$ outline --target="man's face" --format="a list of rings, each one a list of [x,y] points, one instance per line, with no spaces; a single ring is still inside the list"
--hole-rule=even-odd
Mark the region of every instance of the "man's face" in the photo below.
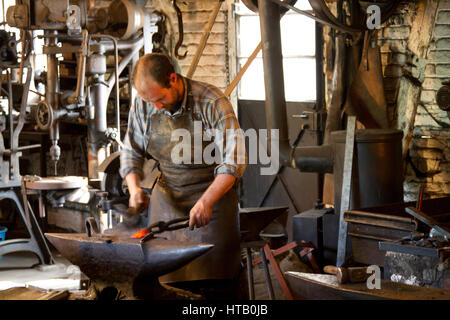
[[[181,95],[178,86],[177,81],[177,77],[173,72],[169,78],[169,88],[166,88],[149,77],[146,79],[140,76],[137,77],[136,81],[139,85],[136,86],[137,92],[142,99],[147,102],[153,104],[159,111],[163,108],[169,111],[174,111],[181,101]]]

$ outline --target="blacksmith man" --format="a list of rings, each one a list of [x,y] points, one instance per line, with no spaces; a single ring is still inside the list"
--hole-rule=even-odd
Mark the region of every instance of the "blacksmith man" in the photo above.
[[[244,138],[231,104],[225,95],[215,86],[189,79],[176,73],[168,57],[162,54],[147,54],[139,59],[132,72],[132,82],[139,96],[144,102],[140,101],[130,110],[128,127],[121,156],[121,174],[126,180],[130,194],[130,207],[143,209],[145,203],[143,191],[140,186],[143,175],[143,165],[147,153],[158,162],[160,174],[150,200],[150,223],[162,220],[166,221],[176,218],[189,216],[190,229],[186,229],[168,232],[163,235],[171,239],[215,244],[213,249],[181,269],[162,277],[161,281],[203,294],[211,298],[233,298],[237,287],[237,281],[240,265],[240,247],[239,242],[237,182],[242,176],[245,170],[245,162],[236,159],[246,159]],[[192,161],[188,164],[174,162],[171,156],[171,151],[178,142],[171,139],[174,130],[187,129],[194,138],[194,123],[201,121],[204,130],[211,129],[224,132],[228,129],[233,129],[234,135],[219,135],[213,138],[217,144],[226,146],[223,151],[221,163],[205,164],[194,161],[195,153],[191,152]],[[202,151],[210,142],[199,139],[203,144]]]

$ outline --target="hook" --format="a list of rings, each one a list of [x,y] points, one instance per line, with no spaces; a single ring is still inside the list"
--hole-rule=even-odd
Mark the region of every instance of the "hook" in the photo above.
[[[187,54],[187,50],[184,54],[185,55],[180,55],[179,56],[178,51],[182,44],[183,40],[184,33],[183,30],[183,23],[181,10],[179,8],[176,3],[176,0],[173,0],[173,6],[177,14],[179,31],[179,38],[177,43],[176,44],[174,52],[176,58],[180,59],[180,60],[185,58]]]

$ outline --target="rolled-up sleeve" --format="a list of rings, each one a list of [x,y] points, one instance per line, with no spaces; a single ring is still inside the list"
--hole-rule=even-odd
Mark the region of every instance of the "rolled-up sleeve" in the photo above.
[[[120,156],[120,175],[124,178],[130,173],[135,173],[139,175],[142,180],[143,178],[143,166],[145,158],[146,146],[148,142],[146,136],[145,115],[143,111],[143,103],[138,99],[134,106],[130,110],[129,114],[127,131],[124,138],[123,144],[124,146],[121,151]]]
[[[215,101],[213,128],[220,131],[222,133],[215,136],[214,141],[216,145],[222,147],[222,161],[215,169],[215,175],[222,174],[230,174],[239,179],[242,177],[246,168],[247,158],[245,147],[244,134],[240,127],[237,119],[231,104],[227,98],[224,96]]]

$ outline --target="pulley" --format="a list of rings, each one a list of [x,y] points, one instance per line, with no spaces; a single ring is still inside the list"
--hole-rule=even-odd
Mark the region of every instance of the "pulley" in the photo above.
[[[258,0],[242,0],[242,1],[246,6],[249,9],[254,12],[258,13]],[[298,0],[287,0],[286,3],[293,6],[297,1]],[[290,9],[285,8],[281,8],[280,11],[280,13],[284,14],[285,12],[289,10]]]

